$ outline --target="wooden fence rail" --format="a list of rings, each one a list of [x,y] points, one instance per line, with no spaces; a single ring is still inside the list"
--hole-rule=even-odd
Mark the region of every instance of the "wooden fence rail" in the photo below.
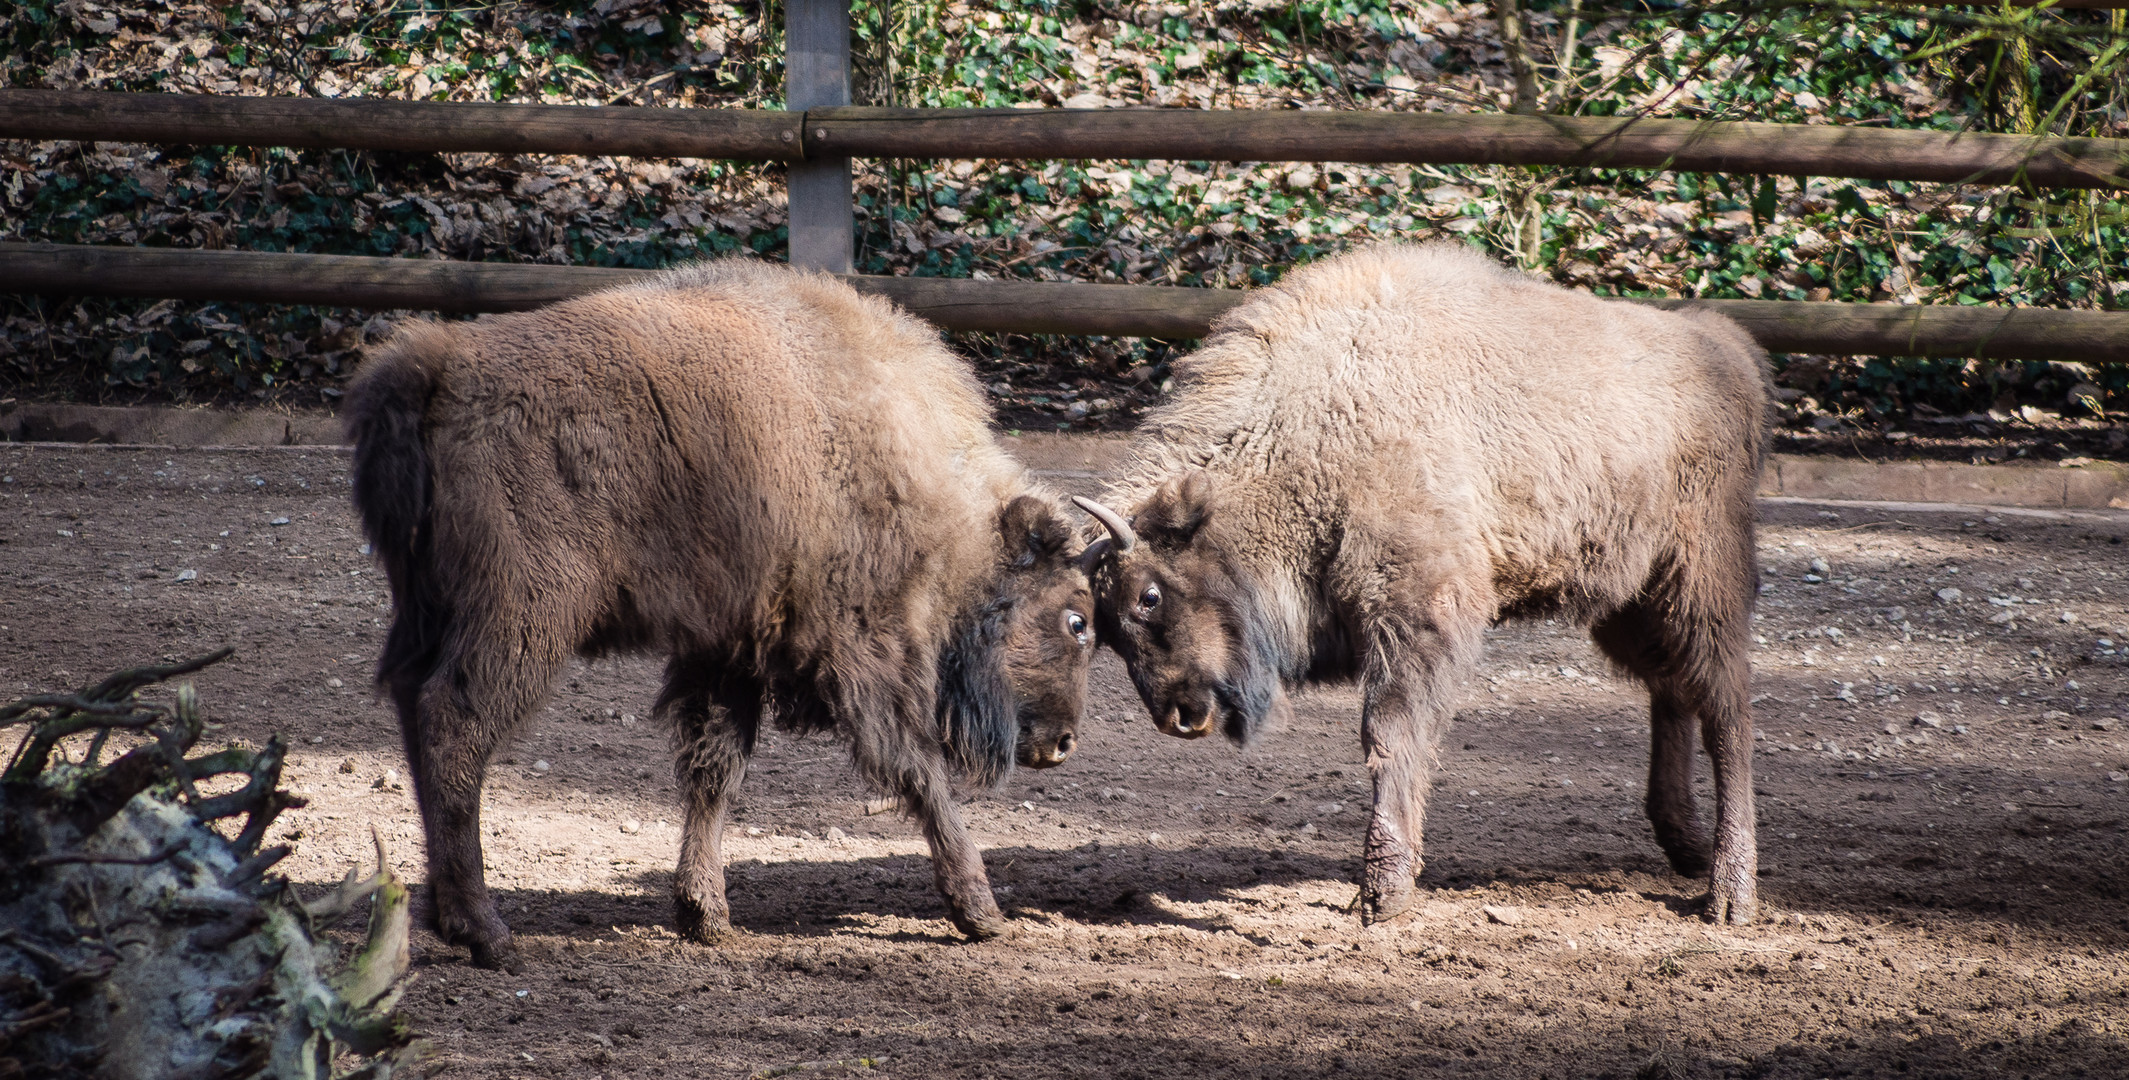
[[[496,263],[456,263],[413,259],[11,243],[0,243],[0,292],[266,302],[465,313],[519,310],[651,276],[652,271]],[[2129,312],[1746,300],[1649,300],[1659,307],[1712,309],[1736,320],[1772,351],[1865,355],[1948,356],[2129,362]],[[1196,338],[1245,294],[1236,290],[901,277],[846,276],[860,290],[889,298],[948,330]]]
[[[1089,110],[817,108],[804,112],[236,97],[0,89],[0,137],[395,150],[637,155],[788,161],[853,157],[1036,159],[1075,158],[1584,166],[1930,182],[2014,183],[2066,188],[2129,187],[2129,140],[1746,122],[1387,112],[1142,109]]]
[[[2129,0],[2051,0],[2010,0],[2011,6],[2025,8],[2047,5],[2058,10],[2116,10],[2129,8]],[[1894,0],[1894,2],[1915,6],[1938,7],[1994,7],[1998,5],[1968,0]]]
[[[740,160],[794,160],[801,157],[800,114],[774,110],[696,109],[198,95],[52,90],[0,90],[0,137],[175,144],[273,146],[424,152],[479,152],[688,157]]]
[[[808,111],[804,139],[807,154],[834,152],[858,157],[1079,158],[1574,166],[1994,184],[2027,181],[2042,187],[2129,187],[2129,140],[1663,119],[1345,111],[1077,110],[838,108]]]

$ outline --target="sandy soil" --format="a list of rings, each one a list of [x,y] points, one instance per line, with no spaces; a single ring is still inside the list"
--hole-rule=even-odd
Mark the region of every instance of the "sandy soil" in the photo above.
[[[1249,753],[1160,737],[1105,656],[1080,754],[1061,769],[1020,775],[966,807],[1016,932],[998,943],[962,945],[945,920],[916,830],[892,815],[866,816],[864,791],[832,740],[767,739],[728,842],[738,941],[712,949],[676,941],[664,892],[679,837],[662,733],[643,717],[656,683],[652,661],[581,665],[495,770],[486,805],[490,873],[532,963],[522,976],[477,971],[432,937],[420,940],[408,1009],[437,1047],[431,1071],[453,1076],[1024,1076],[1979,1077],[2128,1076],[2128,813],[2126,516],[1895,511],[1785,503],[1768,507],[1757,682],[1764,922],[1725,930],[1693,916],[1696,885],[1668,874],[1640,815],[1644,705],[1568,627],[1503,628],[1443,753],[1418,917],[1365,930],[1350,912],[1366,798],[1353,693],[1307,694],[1292,726]],[[280,730],[296,743],[287,783],[311,800],[274,831],[298,847],[286,870],[307,889],[335,881],[381,831],[402,871],[419,878],[420,835],[390,713],[366,688],[389,607],[346,505],[346,457],[328,451],[139,450],[0,445],[0,693],[77,686],[119,666],[236,643],[239,656],[197,680],[223,736],[255,743]]]

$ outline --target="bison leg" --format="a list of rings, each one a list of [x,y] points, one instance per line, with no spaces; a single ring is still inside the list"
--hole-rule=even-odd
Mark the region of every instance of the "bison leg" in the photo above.
[[[1002,937],[1009,929],[989,884],[980,851],[969,834],[948,789],[942,783],[938,790],[923,798],[919,812],[933,860],[936,884],[948,905],[950,919],[959,930],[974,941]]]
[[[943,767],[909,772],[900,788],[905,807],[919,820],[929,845],[938,889],[948,905],[949,918],[958,929],[974,941],[1000,937],[1009,930],[990,887],[980,851],[964,825],[943,772]]]
[[[543,701],[563,663],[563,655],[534,656],[522,651],[514,656],[452,656],[417,686],[394,686],[405,745],[426,835],[428,871],[437,929],[448,942],[469,945],[477,966],[517,971],[518,962],[511,934],[485,884],[480,825],[480,797],[491,752]]]
[[[1694,793],[1694,715],[1667,685],[1650,690],[1651,755],[1644,808],[1659,843],[1675,873],[1694,878],[1707,874],[1709,843]]]
[[[685,811],[681,852],[673,884],[678,933],[691,940],[710,943],[730,929],[721,843],[726,813],[746,770],[757,736],[762,713],[762,689],[758,684],[724,675],[714,663],[676,660],[668,668],[668,683],[660,705],[674,724],[676,775]]]
[[[1676,586],[1644,604],[1623,611],[1593,628],[1593,638],[1606,653],[1650,687],[1651,755],[1646,810],[1659,842],[1675,872],[1688,877],[1710,876],[1708,913],[1719,922],[1749,923],[1756,915],[1756,846],[1751,764],[1752,727],[1748,708],[1749,666],[1743,613],[1749,611],[1749,598],[1732,602],[1730,611],[1704,600],[1724,595],[1719,584],[1700,590]],[[1699,719],[1701,740],[1712,761],[1717,801],[1717,822],[1712,850],[1692,793],[1694,720]]]
[[[1735,668],[1716,680],[1724,685],[1711,687],[1702,710],[1702,738],[1713,765],[1716,792],[1717,818],[1707,915],[1716,922],[1746,925],[1755,920],[1757,867],[1755,804],[1752,771],[1752,725],[1748,709],[1743,657],[1735,660]]]
[[[1659,837],[1676,872],[1689,877],[1708,876],[1707,914],[1713,921],[1744,925],[1756,918],[1756,833],[1751,754],[1752,726],[1746,699],[1746,663],[1739,648],[1734,659],[1719,658],[1686,668],[1691,672],[1652,692],[1652,737],[1654,741],[1648,807]],[[1692,718],[1698,715],[1702,745],[1712,761],[1717,813],[1712,859],[1695,808],[1692,790]]]
[[[1651,753],[1644,809],[1658,842],[1673,870],[1684,877],[1698,877],[1707,873],[1709,842],[1700,818],[1692,786],[1694,776],[1693,709],[1679,691],[1676,674],[1681,665],[1659,609],[1651,604],[1637,604],[1618,612],[1592,627],[1592,638],[1604,653],[1647,686],[1650,696]]]
[[[1416,880],[1423,868],[1422,846],[1426,801],[1438,757],[1438,745],[1452,718],[1455,692],[1478,655],[1484,621],[1463,616],[1471,607],[1440,598],[1424,606],[1422,618],[1384,619],[1385,624],[1405,630],[1393,639],[1378,633],[1367,660],[1362,725],[1363,747],[1373,782],[1374,806],[1365,841],[1361,915],[1366,923],[1386,922],[1405,913],[1413,902]]]
[[[1757,848],[1752,763],[1753,727],[1750,712],[1749,610],[1757,578],[1750,547],[1751,530],[1747,520],[1739,553],[1725,565],[1699,567],[1701,580],[1685,592],[1687,602],[1679,607],[1699,614],[1684,624],[1691,631],[1678,680],[1700,716],[1703,747],[1711,759],[1716,801],[1716,818],[1707,915],[1718,923],[1746,925],[1756,918]]]
[[[899,794],[906,813],[918,820],[929,845],[937,887],[947,904],[950,921],[971,939],[980,940],[1002,936],[1008,928],[991,890],[979,849],[970,835],[954,802],[944,759],[935,740],[897,737],[902,729],[853,724],[853,756],[860,772]]]

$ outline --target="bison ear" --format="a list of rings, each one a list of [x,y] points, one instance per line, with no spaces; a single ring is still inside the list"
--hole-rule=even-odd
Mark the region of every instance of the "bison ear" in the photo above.
[[[1131,523],[1139,533],[1160,546],[1179,548],[1187,545],[1211,516],[1214,484],[1204,472],[1193,472],[1183,477],[1164,483],[1140,509]]]
[[[1006,505],[1000,513],[999,528],[1006,558],[1013,567],[1022,569],[1064,558],[1076,539],[1074,531],[1057,509],[1047,501],[1030,495],[1020,495]]]

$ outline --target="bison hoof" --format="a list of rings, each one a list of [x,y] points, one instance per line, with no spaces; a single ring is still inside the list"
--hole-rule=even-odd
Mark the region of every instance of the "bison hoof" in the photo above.
[[[523,973],[524,963],[513,941],[508,938],[497,941],[474,941],[470,943],[473,964],[477,967],[489,970],[499,970],[513,975]]]
[[[1007,934],[1010,928],[1005,918],[1000,913],[994,912],[974,916],[959,914],[952,916],[952,921],[958,930],[972,941],[984,941],[999,938]]]
[[[695,944],[710,946],[729,945],[735,943],[745,936],[745,932],[727,923],[704,924],[689,928],[682,928],[678,931],[682,939]]]
[[[1364,904],[1361,913],[1361,920],[1364,927],[1388,923],[1406,918],[1413,914],[1412,906],[1407,902],[1395,905],[1384,905]]]
[[[1709,891],[1704,911],[1711,922],[1727,925],[1748,925],[1754,921],[1757,913],[1756,883],[1757,873],[1755,862],[1749,856],[1745,858],[1718,857],[1709,880]]]
[[[1397,893],[1369,893],[1362,898],[1360,912],[1363,925],[1373,925],[1390,922],[1413,914],[1414,890],[1407,889]]]
[[[700,944],[716,944],[736,935],[729,922],[728,912],[721,909],[713,910],[689,898],[675,897],[675,917],[676,931],[683,939]]]
[[[1704,878],[1709,875],[1711,863],[1705,851],[1688,848],[1681,850],[1666,850],[1666,858],[1674,873],[1684,878]]]
[[[1756,898],[1750,896],[1736,897],[1726,897],[1717,892],[1711,892],[1704,900],[1704,915],[1707,920],[1716,924],[1740,926],[1749,925],[1756,920]]]

